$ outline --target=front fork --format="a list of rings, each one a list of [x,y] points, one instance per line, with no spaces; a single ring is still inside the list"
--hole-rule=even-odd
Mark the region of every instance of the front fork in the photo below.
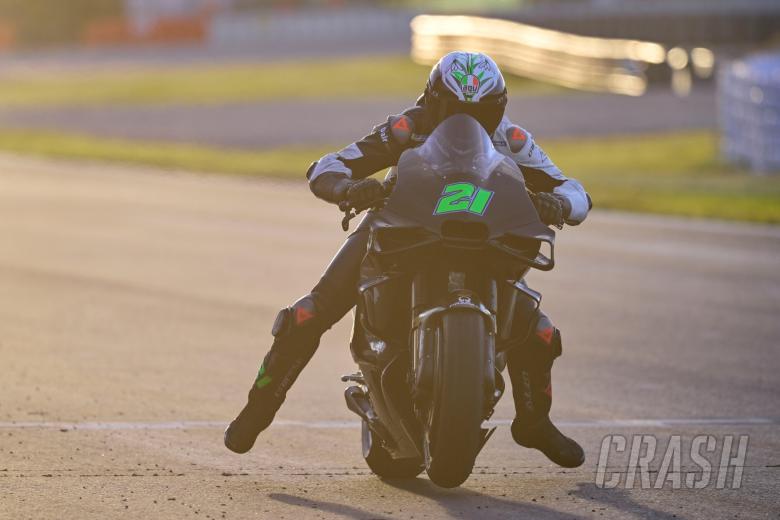
[[[412,386],[416,412],[421,419],[426,416],[427,412],[425,404],[429,403],[433,391],[434,351],[439,332],[438,321],[444,313],[467,310],[481,314],[486,322],[487,337],[485,345],[475,345],[474,348],[483,348],[485,356],[484,393],[485,412],[484,419],[487,420],[492,414],[495,406],[505,390],[505,384],[500,372],[506,364],[503,354],[498,360],[496,354],[496,341],[498,329],[495,310],[496,306],[495,282],[490,280],[485,297],[489,307],[484,304],[476,292],[466,289],[465,284],[465,273],[453,271],[449,273],[447,284],[447,296],[441,304],[420,310],[414,317],[411,330],[412,359],[411,364]],[[415,312],[423,306],[422,295],[428,287],[423,287],[426,283],[422,277],[414,277],[412,292],[412,305]],[[501,368],[497,367],[497,362],[501,363]]]
[[[486,363],[485,384],[485,419],[489,418],[505,390],[506,385],[501,373],[506,368],[508,351],[527,339],[539,311],[542,295],[527,286],[524,280],[510,280],[498,291],[494,279],[481,284],[482,300],[474,291],[467,289],[466,276],[463,272],[452,271],[448,273],[446,288],[441,285],[434,287],[428,277],[416,276],[412,282],[412,307],[416,315],[411,329],[413,393],[416,402],[425,402],[432,392],[433,364],[433,351],[437,338],[437,318],[443,313],[455,308],[468,308],[483,315],[487,321],[490,341],[485,346]],[[447,296],[442,305],[430,304],[437,299],[431,296],[446,291]]]

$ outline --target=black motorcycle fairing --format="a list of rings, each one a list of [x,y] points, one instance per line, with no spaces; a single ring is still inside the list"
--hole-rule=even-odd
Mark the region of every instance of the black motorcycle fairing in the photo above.
[[[515,229],[527,236],[554,237],[554,232],[542,224],[526,190],[523,174],[512,160],[496,150],[488,135],[476,120],[463,114],[456,114],[439,125],[420,147],[407,149],[401,156],[395,170],[396,184],[380,215],[389,212],[437,230],[443,221],[454,216],[460,220],[487,221],[494,237]],[[448,214],[435,214],[436,204],[442,194],[442,189],[447,183],[466,181],[495,193],[484,213],[475,213],[466,211]]]
[[[386,356],[405,344],[410,328],[398,326],[407,322],[398,303],[409,301],[409,280],[402,273],[418,273],[427,286],[441,279],[426,274],[427,269],[442,270],[486,271],[480,266],[491,266],[487,277],[502,281],[500,294],[509,293],[511,304],[502,312],[485,300],[493,312],[497,311],[502,325],[507,324],[515,309],[516,289],[504,286],[504,280],[519,280],[530,266],[545,270],[552,268],[553,261],[538,255],[542,242],[553,244],[555,233],[542,223],[526,190],[522,174],[514,163],[495,149],[491,140],[480,124],[469,116],[459,114],[444,120],[420,147],[405,151],[392,174],[396,186],[382,210],[373,211],[360,225],[369,227],[369,253],[361,266],[360,300],[358,318],[365,333],[355,336],[353,357],[380,362],[381,355],[369,346],[381,337],[380,347],[387,348]],[[439,214],[435,211],[444,187],[453,182],[464,182],[494,193],[487,207],[479,214],[468,211]],[[470,286],[484,297],[497,291],[484,291],[484,282],[472,279]],[[502,339],[508,340],[512,334],[505,333]]]
[[[459,113],[441,123],[422,145],[405,151],[392,174],[395,181],[394,189],[381,210],[372,213],[369,249],[378,253],[398,253],[408,249],[431,246],[443,238],[452,245],[465,248],[479,249],[489,245],[527,265],[543,270],[552,269],[552,252],[555,233],[541,222],[526,189],[522,173],[514,162],[496,150],[486,132],[475,119]],[[474,200],[464,196],[454,200],[450,190],[453,186],[465,187],[472,193],[484,195],[483,204],[474,210]],[[549,244],[550,258],[537,255],[543,242]],[[452,211],[455,206],[463,208]]]

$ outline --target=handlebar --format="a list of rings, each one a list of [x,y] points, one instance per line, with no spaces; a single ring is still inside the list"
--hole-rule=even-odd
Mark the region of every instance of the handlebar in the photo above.
[[[381,208],[387,198],[391,193],[395,184],[395,177],[392,177],[380,183],[383,188],[383,193],[382,197],[362,206],[353,206],[346,200],[339,202],[338,206],[340,211],[345,213],[340,225],[345,232],[349,229],[349,222],[364,210]]]

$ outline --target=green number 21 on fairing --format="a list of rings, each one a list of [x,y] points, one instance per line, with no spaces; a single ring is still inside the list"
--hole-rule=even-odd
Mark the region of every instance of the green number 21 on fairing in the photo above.
[[[463,182],[459,182],[446,185],[438,202],[433,215],[445,214],[459,212],[467,212],[483,216],[495,192],[477,187],[471,183]]]

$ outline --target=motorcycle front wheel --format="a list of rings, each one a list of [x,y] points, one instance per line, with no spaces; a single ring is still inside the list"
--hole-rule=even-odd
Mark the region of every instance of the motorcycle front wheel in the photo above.
[[[440,326],[436,334],[433,382],[433,396],[425,428],[424,447],[426,462],[426,471],[431,481],[442,487],[451,488],[461,485],[470,475],[482,442],[482,431],[481,426],[484,414],[484,388],[486,330],[484,317],[476,312],[466,310],[444,314],[441,319]]]

